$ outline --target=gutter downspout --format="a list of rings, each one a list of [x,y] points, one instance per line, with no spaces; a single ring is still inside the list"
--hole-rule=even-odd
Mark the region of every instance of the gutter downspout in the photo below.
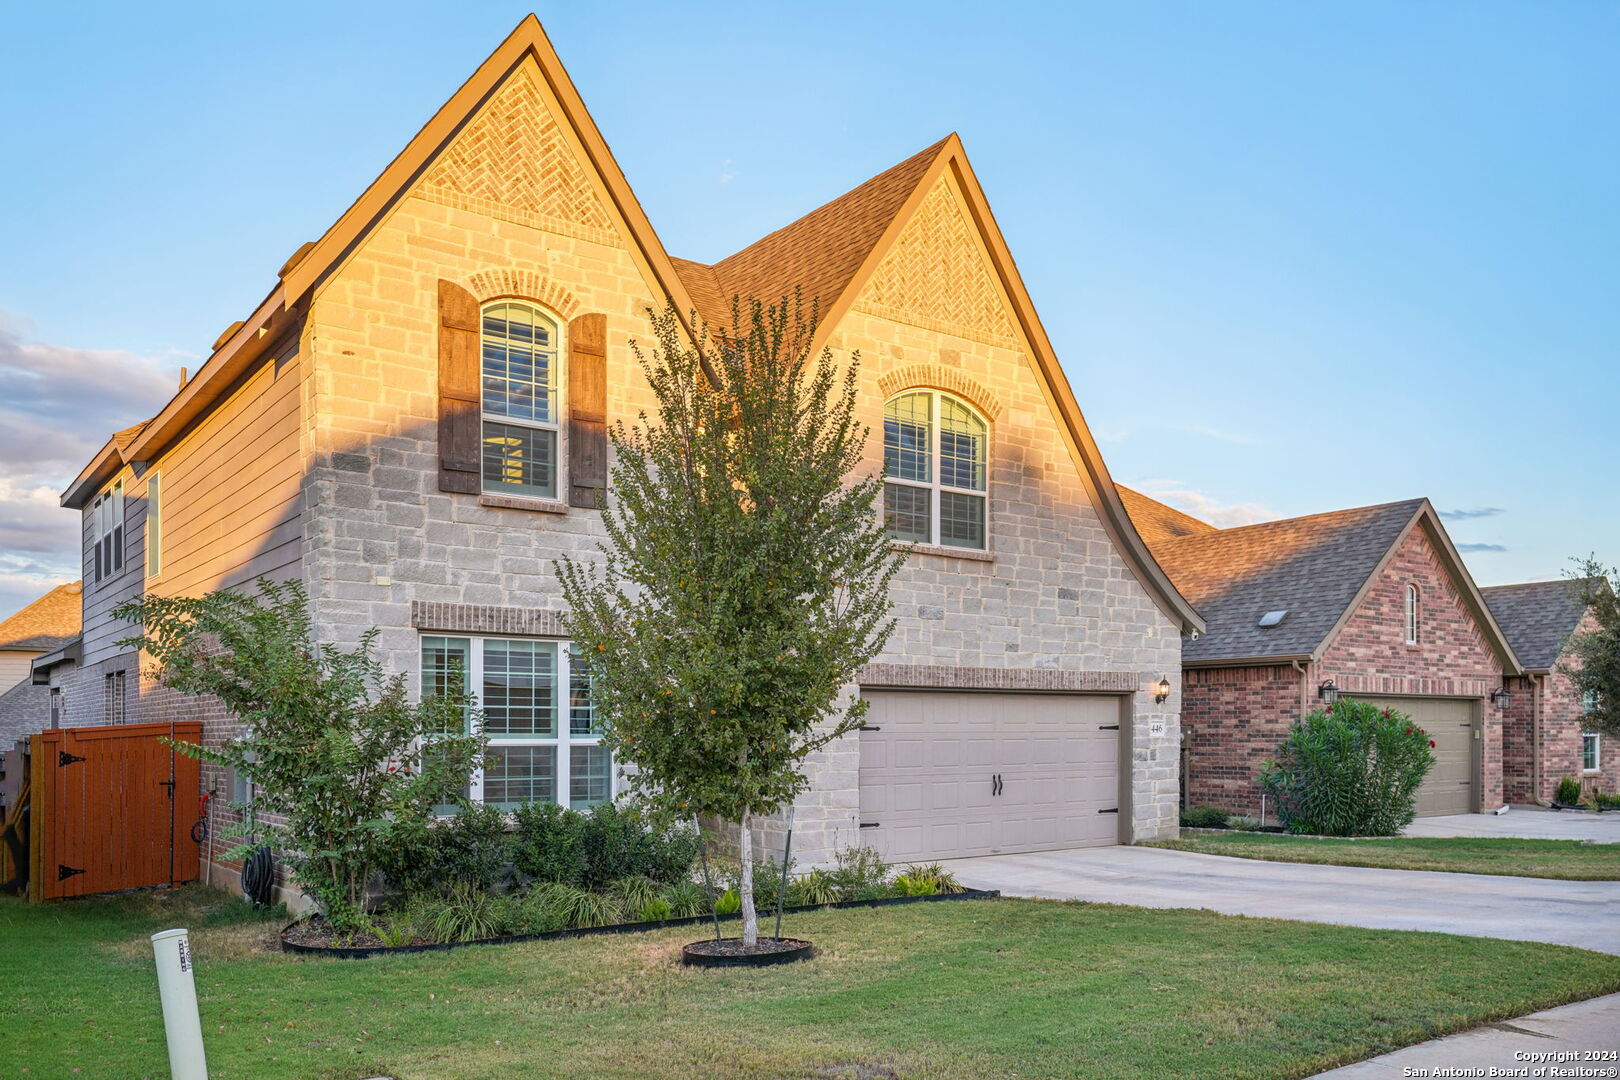
[[[1542,734],[1543,730],[1542,711],[1544,700],[1546,675],[1539,677],[1527,674],[1526,682],[1530,697],[1531,717],[1531,725],[1532,777],[1534,788],[1532,792],[1532,802],[1537,805],[1545,805],[1543,794],[1546,788],[1543,772],[1542,749]]]
[[[1301,665],[1298,659],[1290,660],[1292,667],[1300,674],[1299,684],[1300,688],[1300,715],[1304,715],[1308,708],[1309,699],[1308,694],[1309,673],[1306,668]]]

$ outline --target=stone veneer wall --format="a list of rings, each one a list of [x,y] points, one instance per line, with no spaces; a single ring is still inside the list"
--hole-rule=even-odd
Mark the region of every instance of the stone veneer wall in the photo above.
[[[384,628],[378,644],[390,667],[415,674],[422,623],[478,618],[477,610],[506,607],[549,627],[563,606],[550,562],[563,553],[591,559],[602,533],[597,511],[537,512],[437,490],[437,282],[453,279],[482,300],[509,294],[513,280],[563,314],[602,312],[608,317],[608,413],[623,419],[651,402],[628,343],[647,336],[646,307],[656,298],[616,224],[591,218],[565,229],[553,219],[569,205],[587,206],[588,190],[542,214],[508,213],[489,201],[447,197],[441,184],[423,186],[397,204],[369,239],[316,291],[300,350],[311,373],[311,462],[305,490],[304,559],[322,637],[348,644],[372,624]],[[903,368],[907,385],[927,385],[933,373],[995,397],[975,403],[992,418],[991,552],[974,556],[919,550],[895,582],[897,632],[879,662],[942,669],[1014,669],[1028,673],[1107,672],[1135,695],[1133,835],[1142,838],[1173,834],[1177,825],[1177,699],[1155,706],[1150,688],[1163,676],[1178,683],[1180,636],[1114,550],[1027,358],[977,296],[959,313],[926,307],[951,291],[907,295],[903,278],[888,270],[879,276],[879,296],[838,325],[831,344],[839,358],[862,352],[863,420],[879,429],[884,392],[878,380]],[[850,738],[825,749],[810,765],[817,790],[800,802],[795,847],[811,863],[856,838],[858,747]],[[915,262],[919,246],[982,260],[982,250],[963,250],[962,217],[931,195],[935,206],[902,256]],[[486,121],[476,118],[466,131],[484,139]],[[917,274],[942,263],[924,252]],[[873,443],[867,465],[880,467],[880,447]],[[497,177],[480,190],[501,191],[507,180]],[[982,274],[956,285],[982,287]],[[553,139],[548,153],[568,152]]]

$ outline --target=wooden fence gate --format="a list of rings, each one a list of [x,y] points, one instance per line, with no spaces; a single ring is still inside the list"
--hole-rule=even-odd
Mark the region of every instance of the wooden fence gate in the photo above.
[[[28,896],[35,902],[159,884],[175,885],[198,878],[200,847],[190,832],[198,817],[200,770],[198,761],[171,749],[160,740],[200,743],[200,721],[56,729],[31,736],[30,785],[31,806]]]

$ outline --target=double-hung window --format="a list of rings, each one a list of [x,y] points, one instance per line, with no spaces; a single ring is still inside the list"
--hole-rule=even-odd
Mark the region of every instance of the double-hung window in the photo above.
[[[104,675],[104,723],[108,725],[122,724],[126,721],[125,672],[121,670]]]
[[[484,765],[472,776],[469,795],[475,801],[509,810],[536,800],[581,810],[612,799],[614,783],[611,755],[602,745],[590,694],[589,670],[567,642],[528,638],[507,639],[454,636],[423,636],[421,643],[423,696],[446,695],[468,687],[483,716],[482,732],[488,741]]]
[[[1594,772],[1601,768],[1600,745],[1600,736],[1596,733],[1582,733],[1581,740],[1581,767],[1583,771]]]
[[[550,499],[557,496],[559,445],[557,383],[558,333],[556,323],[531,304],[515,301],[499,301],[484,306],[481,321],[482,490],[487,493]]]
[[[891,539],[912,543],[980,550],[987,548],[988,425],[977,412],[953,396],[934,390],[916,390],[901,394],[887,402],[884,413],[884,521]]]
[[[119,481],[95,499],[92,505],[93,575],[96,582],[123,569],[124,553],[124,525],[123,482]]]

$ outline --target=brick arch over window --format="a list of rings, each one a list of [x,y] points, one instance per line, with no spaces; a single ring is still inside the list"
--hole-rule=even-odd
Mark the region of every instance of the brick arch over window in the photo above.
[[[549,310],[566,322],[581,311],[582,305],[574,295],[555,281],[535,271],[508,268],[479,271],[465,278],[465,287],[480,304],[499,298],[511,298],[531,301]]]
[[[993,423],[999,421],[1003,411],[999,398],[982,384],[958,371],[935,364],[914,364],[882,375],[879,379],[879,387],[885,402],[907,389],[928,388],[941,390],[960,396]]]

